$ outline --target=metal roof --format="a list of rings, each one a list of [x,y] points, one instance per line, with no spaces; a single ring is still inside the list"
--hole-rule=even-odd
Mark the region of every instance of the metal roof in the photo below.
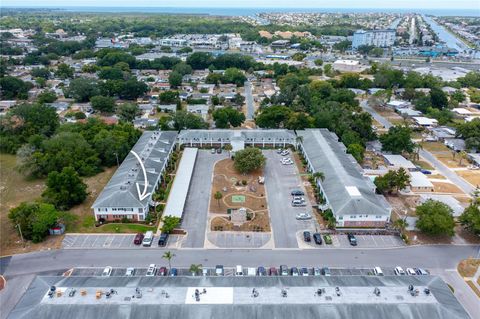
[[[198,150],[197,148],[185,148],[183,152],[181,160],[179,165],[177,171],[168,199],[164,212],[164,216],[171,216],[181,218],[183,214],[183,211],[189,188],[191,179],[197,156]]]
[[[367,319],[379,318],[400,319],[408,318],[415,319],[468,319],[468,315],[445,283],[439,277],[425,276],[354,276],[282,277],[271,277],[37,277],[11,313],[9,318],[63,319],[106,318],[183,318],[314,318],[337,319],[344,318]],[[52,284],[65,293],[58,297],[48,298],[47,293]],[[104,295],[99,299],[94,298],[97,291],[109,291],[113,288],[117,293],[107,300]],[[409,284],[419,291],[417,296],[412,296],[408,290]],[[69,298],[68,293],[73,288],[77,290],[75,296]],[[134,298],[138,287],[142,294],[142,298]],[[195,298],[195,289],[200,289],[199,302]],[[253,287],[258,293],[258,297],[252,297]],[[374,294],[375,287],[381,291],[379,296]],[[287,292],[287,297],[282,297],[282,288]],[[430,290],[429,296],[424,292],[425,287]],[[315,294],[318,289],[322,289],[322,295]],[[86,295],[82,296],[79,290],[85,290]]]
[[[139,139],[132,149],[141,158],[146,170],[147,178],[148,182],[147,191],[150,195],[140,201],[135,183],[138,183],[142,191],[145,184],[141,167],[135,156],[130,152],[92,205],[92,208],[109,207],[146,207],[151,199],[151,195],[168,160],[168,156],[175,145],[175,140],[178,133],[170,131],[146,131]]]
[[[178,138],[179,143],[182,144],[192,142],[196,143],[201,142],[207,143],[228,142],[233,138],[235,134],[240,134],[245,140],[245,142],[249,144],[254,143],[274,143],[272,142],[280,143],[284,141],[287,143],[294,143],[296,138],[295,134],[293,131],[282,129],[272,129],[264,130],[260,129],[244,130],[216,129],[212,130],[183,130],[179,133]]]
[[[297,131],[297,134],[303,138],[301,143],[307,158],[310,162],[315,172],[324,172],[325,178],[321,184],[330,205],[335,215],[356,215],[359,213],[365,213],[375,215],[390,215],[390,207],[383,196],[375,194],[375,187],[370,179],[362,176],[359,165],[351,155],[347,154],[345,146],[339,142],[337,136],[326,129],[308,129],[304,131]],[[357,189],[353,192],[348,190],[353,190],[353,187]]]

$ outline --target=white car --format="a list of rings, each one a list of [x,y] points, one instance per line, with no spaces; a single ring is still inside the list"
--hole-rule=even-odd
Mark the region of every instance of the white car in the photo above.
[[[154,264],[150,264],[147,270],[146,275],[146,276],[151,277],[155,276],[156,270],[156,265]]]
[[[102,273],[102,277],[108,277],[110,276],[112,272],[112,267],[110,266],[106,266],[108,267],[105,267]]]
[[[399,276],[406,275],[405,271],[400,267],[398,266],[396,267],[395,267],[394,271],[395,275]]]
[[[406,274],[409,275],[416,275],[416,273],[414,269],[412,268],[406,268]]]
[[[289,151],[287,150],[285,150],[281,152],[280,155],[284,156],[289,155]]]
[[[311,214],[307,212],[302,212],[304,213],[299,213],[296,215],[296,219],[299,220],[308,220],[312,218]]]
[[[125,276],[129,277],[133,276],[135,272],[135,268],[131,267],[127,268],[126,271]]]

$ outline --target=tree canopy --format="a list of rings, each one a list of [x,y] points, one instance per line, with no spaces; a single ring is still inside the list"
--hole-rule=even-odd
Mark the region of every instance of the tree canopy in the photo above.
[[[416,212],[418,219],[416,223],[416,227],[423,232],[429,235],[444,235],[453,236],[455,223],[452,213],[453,213],[452,209],[447,205],[439,201],[432,200],[428,200],[416,208]]]
[[[46,202],[54,205],[57,209],[66,210],[74,206],[83,202],[87,196],[87,186],[72,167],[65,167],[59,172],[54,171],[48,174],[46,185],[47,186],[46,190],[42,193],[42,197]]]
[[[259,148],[250,147],[243,150],[237,151],[234,156],[234,166],[236,170],[243,174],[249,173],[263,167],[265,165],[266,159]]]

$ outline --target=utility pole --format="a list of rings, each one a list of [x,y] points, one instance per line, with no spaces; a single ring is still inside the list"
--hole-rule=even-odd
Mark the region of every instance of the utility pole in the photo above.
[[[25,247],[25,243],[21,229],[21,228],[20,224],[16,224],[17,229],[18,227],[19,232],[22,242],[23,247]]]
[[[118,154],[117,152],[113,153],[115,154],[117,163],[117,169],[119,167],[119,163]]]

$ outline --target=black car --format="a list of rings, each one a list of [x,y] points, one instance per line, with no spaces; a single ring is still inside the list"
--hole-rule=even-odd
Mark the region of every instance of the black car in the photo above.
[[[320,233],[314,233],[313,236],[313,238],[315,242],[317,245],[321,245],[322,243],[322,237]]]
[[[222,153],[222,149],[220,148],[219,148],[216,150],[217,154],[221,154]]]
[[[311,235],[309,231],[304,231],[303,233],[304,241],[307,242],[311,242]]]
[[[357,241],[356,237],[352,234],[348,233],[350,234],[347,234],[348,239],[350,243],[350,245],[355,246],[357,246]]]
[[[296,189],[297,190],[292,190],[291,193],[292,196],[303,196],[304,194],[304,192],[300,190]]]
[[[165,246],[167,243],[169,235],[168,233],[162,233],[160,236],[158,243],[159,246]]]

